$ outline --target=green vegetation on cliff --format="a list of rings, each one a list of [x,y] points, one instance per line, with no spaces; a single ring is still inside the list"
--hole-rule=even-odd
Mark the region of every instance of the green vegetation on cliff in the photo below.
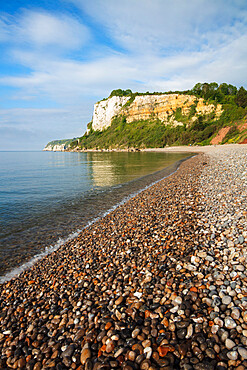
[[[209,140],[216,130],[217,126],[215,122],[206,123],[201,120],[193,123],[188,129],[185,124],[182,126],[165,125],[159,120],[150,121],[150,120],[135,121],[131,123],[126,123],[126,119],[120,116],[114,118],[110,127],[103,131],[91,131],[87,136],[86,134],[79,139],[79,146],[77,141],[70,145],[71,148],[76,147],[83,149],[95,149],[134,148],[163,147],[167,145],[188,145],[197,143],[204,144],[209,143]]]
[[[123,113],[113,118],[111,126],[102,131],[92,131],[92,123],[89,124],[87,133],[77,140],[70,143],[70,149],[95,149],[134,148],[163,147],[167,145],[203,145],[210,144],[211,140],[218,132],[223,127],[229,126],[231,128],[222,142],[241,142],[247,138],[247,130],[241,126],[246,118],[247,112],[247,92],[242,86],[239,90],[234,86],[229,84],[223,83],[219,85],[215,83],[199,83],[195,85],[193,89],[181,92],[177,91],[174,93],[194,95],[199,98],[204,98],[207,102],[216,106],[218,103],[222,104],[223,114],[216,120],[214,114],[203,116],[198,116],[196,120],[191,119],[195,113],[196,105],[192,105],[189,115],[183,116],[180,108],[174,112],[174,119],[180,122],[180,125],[175,126],[172,121],[168,125],[156,119],[142,120],[127,123]],[[130,100],[125,105],[131,104],[137,95],[153,95],[148,92],[143,94],[138,93],[134,93],[130,90],[124,90],[118,89],[111,92],[110,97],[115,96],[130,96]],[[152,94],[162,94],[156,92]]]
[[[54,147],[56,145],[64,145],[68,146],[68,145],[76,140],[76,138],[72,138],[74,139],[68,139],[54,140],[50,142],[46,145],[46,147],[50,146]]]

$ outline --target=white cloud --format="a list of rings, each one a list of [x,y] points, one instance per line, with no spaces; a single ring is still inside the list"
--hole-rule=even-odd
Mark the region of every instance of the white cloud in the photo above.
[[[25,61],[25,65],[35,71],[25,76],[7,76],[0,78],[0,84],[21,88],[25,97],[29,94],[35,96],[39,94],[44,94],[53,100],[62,103],[71,104],[76,102],[78,105],[85,97],[92,96],[99,96],[115,86],[116,82],[121,87],[122,84],[129,83],[138,76],[136,69],[132,64],[130,60],[122,55],[118,55],[102,58],[94,61],[84,62],[56,58],[56,59],[45,57],[40,54],[27,53],[18,51],[18,58],[16,53],[15,57]]]
[[[57,13],[56,15],[43,11],[35,11],[25,10],[16,17],[5,14],[0,19],[0,30],[1,32],[0,41],[8,41],[16,45],[27,47],[34,49],[55,48],[50,50],[55,52],[61,49],[64,51],[74,49],[78,49],[85,45],[90,39],[90,33],[88,28],[73,17]]]
[[[22,39],[31,43],[36,46],[53,46],[71,49],[76,49],[82,46],[89,39],[89,32],[87,28],[76,20],[70,17],[62,15],[55,16],[51,14],[32,11],[24,12],[24,13],[20,20],[19,27],[19,34]]]
[[[23,98],[45,96],[64,105],[73,104],[80,105],[82,101],[88,101],[88,97],[97,99],[106,97],[113,88],[130,88],[135,91],[165,91],[175,89],[190,89],[197,81],[215,81],[220,82],[224,81],[235,84],[240,85],[247,80],[247,72],[246,63],[247,49],[242,47],[247,43],[247,36],[243,35],[238,39],[216,50],[210,49],[196,52],[180,52],[175,55],[164,58],[157,55],[138,55],[128,56],[121,53],[100,58],[96,60],[83,62],[72,60],[45,57],[40,54],[27,53],[19,51],[15,56],[20,60],[25,61],[25,65],[35,71],[25,76],[8,76],[0,79],[0,83],[20,88],[23,93]]]
[[[123,0],[120,2],[113,0],[94,0],[92,3],[85,0],[70,0],[85,11],[97,22],[123,47],[134,53],[138,52],[143,54],[153,52],[166,55],[178,47],[187,50],[194,48],[200,49],[206,45],[216,45],[225,41],[235,33],[235,27],[241,28],[244,22],[245,24],[244,28],[246,32],[246,16],[247,12],[245,0],[238,1],[226,0],[192,0],[188,1],[180,0],[173,1],[167,0]]]

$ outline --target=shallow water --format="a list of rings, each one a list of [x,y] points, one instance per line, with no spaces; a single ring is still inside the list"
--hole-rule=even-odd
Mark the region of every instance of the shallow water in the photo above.
[[[29,260],[34,256],[44,253],[57,247],[70,235],[72,236],[98,217],[100,217],[115,206],[137,192],[154,182],[166,176],[177,168],[176,162],[190,155],[189,153],[147,153],[143,152],[131,153],[88,153],[34,152],[0,152],[0,276]]]

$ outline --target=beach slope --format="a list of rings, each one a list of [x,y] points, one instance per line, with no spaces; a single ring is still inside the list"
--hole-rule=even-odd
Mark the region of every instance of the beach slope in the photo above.
[[[246,205],[247,175],[247,145],[242,145],[213,147],[182,163],[178,171],[142,192],[82,232],[77,239],[70,242],[38,262],[30,269],[1,286],[0,309],[0,369],[7,369],[137,369],[247,369],[247,278],[246,269],[247,247],[247,209]]]

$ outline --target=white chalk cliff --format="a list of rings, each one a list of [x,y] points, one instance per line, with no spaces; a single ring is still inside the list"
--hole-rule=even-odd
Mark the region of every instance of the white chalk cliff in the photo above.
[[[67,147],[67,145],[63,144],[59,144],[53,145],[49,144],[42,150],[45,151],[65,151],[65,150]]]
[[[133,101],[128,104],[126,104],[131,97],[124,97],[115,96],[99,102],[94,105],[94,109],[92,125],[92,129],[102,131],[111,125],[112,119],[114,116],[122,114],[126,117],[127,124],[138,120],[158,119],[165,124],[171,124],[174,126],[183,125],[183,123],[176,120],[175,115],[177,108],[181,109],[181,114],[185,116],[189,115],[193,105],[195,107],[193,116],[191,118],[192,122],[202,115],[208,115],[214,112],[216,120],[222,113],[222,106],[219,104],[215,105],[206,103],[203,98],[199,98],[199,99],[192,95],[174,94],[162,94],[158,95],[139,95],[135,97]]]
[[[97,130],[101,131],[105,129],[111,125],[112,118],[120,113],[121,110],[124,105],[130,98],[131,97],[125,97],[113,96],[113,97],[106,99],[108,100],[103,100],[99,102],[94,105],[93,119],[92,128],[95,132]]]

